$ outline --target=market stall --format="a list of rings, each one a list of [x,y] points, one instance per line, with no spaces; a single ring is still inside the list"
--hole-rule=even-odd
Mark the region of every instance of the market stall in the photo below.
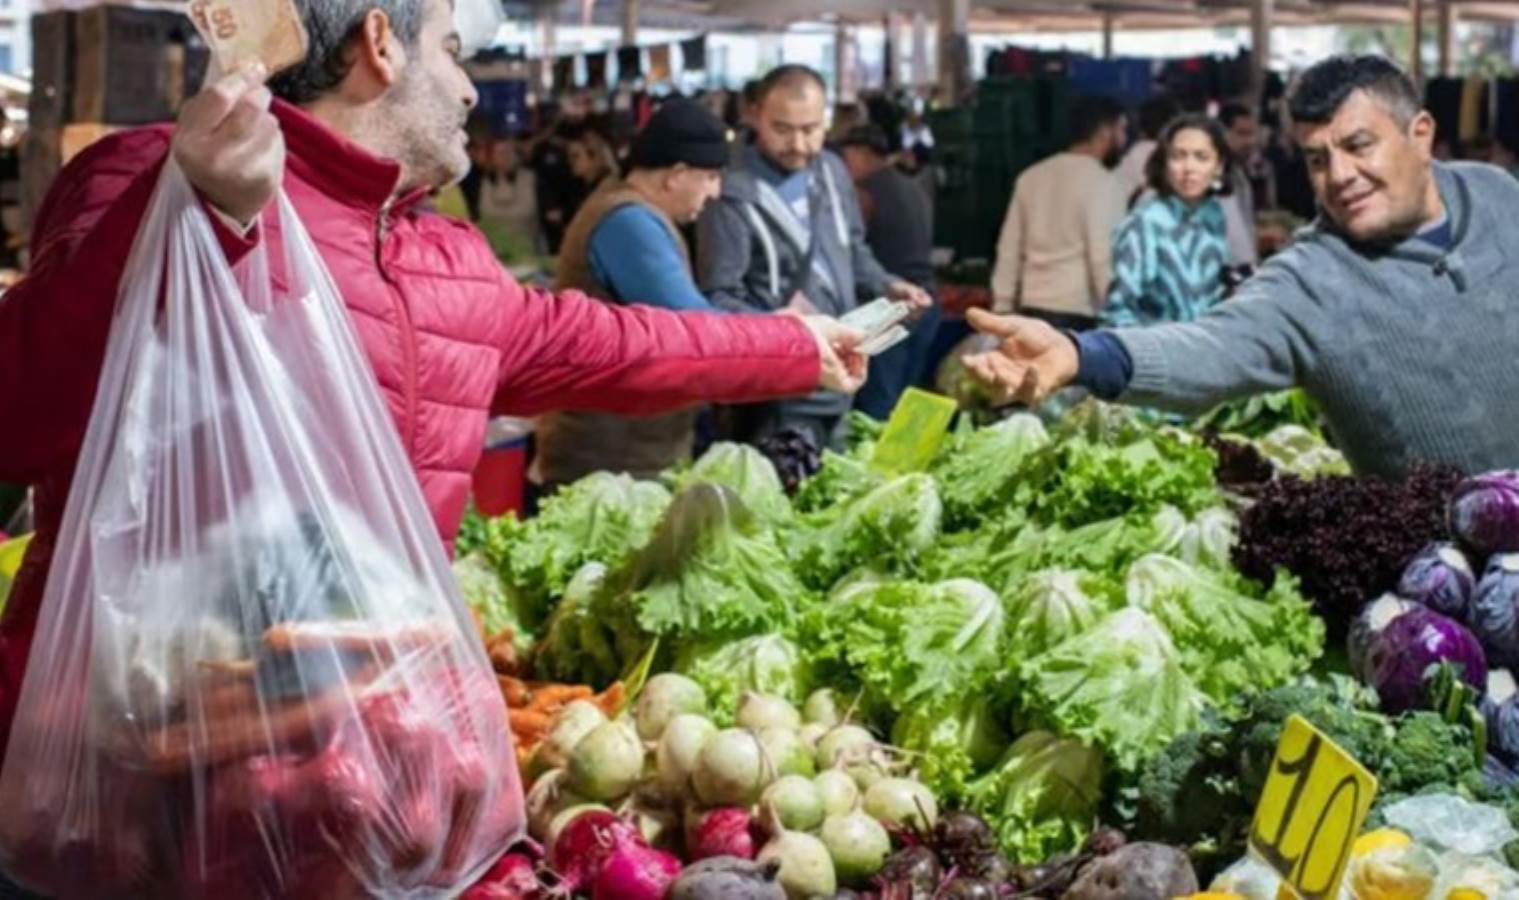
[[[974,429],[965,417],[921,467],[901,469],[881,424],[857,418],[853,448],[839,455],[781,441],[759,449],[724,444],[655,483],[601,473],[563,490],[533,520],[471,518],[455,568],[493,649],[527,782],[530,829],[548,857],[509,856],[504,897],[538,896],[524,872],[597,898],[742,896],[807,897],[1177,896],[1205,889],[1246,897],[1276,897],[1281,878],[1246,848],[1287,720],[1297,714],[1356,759],[1379,785],[1361,841],[1347,812],[1347,897],[1509,896],[1519,885],[1503,854],[1518,849],[1509,651],[1516,597],[1510,572],[1512,475],[1466,480],[1449,471],[1421,468],[1400,483],[1355,477],[1319,433],[1315,411],[1295,393],[1222,409],[1183,429],[1089,400],[1057,418],[1018,414]]]

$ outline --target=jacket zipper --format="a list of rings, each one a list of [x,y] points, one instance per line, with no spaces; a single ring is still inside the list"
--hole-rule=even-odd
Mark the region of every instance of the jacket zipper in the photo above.
[[[387,270],[384,258],[384,249],[390,226],[389,217],[392,203],[388,200],[380,211],[376,226],[376,263],[381,276],[391,288],[402,332],[403,382],[404,412],[405,421],[401,436],[408,456],[414,456],[417,428],[418,404],[417,391],[416,336],[408,305],[398,283]]]

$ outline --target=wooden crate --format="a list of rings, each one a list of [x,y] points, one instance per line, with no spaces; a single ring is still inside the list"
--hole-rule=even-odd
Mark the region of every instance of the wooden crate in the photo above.
[[[72,116],[72,77],[74,65],[74,13],[66,10],[35,14],[31,23],[34,61],[33,88],[29,104],[29,123],[34,128],[58,128],[70,121]]]
[[[120,125],[140,125],[171,119],[184,99],[196,92],[208,66],[209,52],[186,17],[178,12],[107,5],[78,11],[74,15],[72,94],[70,122],[107,122]]]

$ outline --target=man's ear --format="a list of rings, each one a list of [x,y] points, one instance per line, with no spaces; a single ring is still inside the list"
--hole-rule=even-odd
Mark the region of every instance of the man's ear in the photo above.
[[[396,36],[387,13],[378,9],[371,9],[364,17],[354,39],[353,54],[353,69],[349,75],[361,74],[363,82],[379,88],[381,93],[396,84],[407,63],[405,50]]]
[[[1410,122],[1408,133],[1409,137],[1418,145],[1425,157],[1433,157],[1433,146],[1437,129],[1435,119],[1427,110],[1421,110]]]

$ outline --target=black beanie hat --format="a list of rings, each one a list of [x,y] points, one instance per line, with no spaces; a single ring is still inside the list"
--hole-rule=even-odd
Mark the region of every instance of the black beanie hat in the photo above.
[[[700,169],[716,170],[726,167],[730,156],[727,131],[722,122],[702,105],[692,100],[676,98],[664,103],[633,139],[628,158],[630,168],[656,169],[681,164]]]

